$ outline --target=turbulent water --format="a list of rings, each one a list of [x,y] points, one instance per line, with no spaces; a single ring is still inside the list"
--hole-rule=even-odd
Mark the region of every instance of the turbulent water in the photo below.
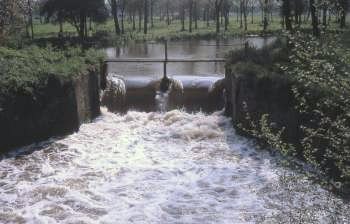
[[[255,150],[248,140],[238,137],[232,127],[230,120],[218,112],[211,115],[199,113],[191,114],[176,110],[165,113],[152,113],[130,112],[124,116],[103,112],[102,116],[92,123],[83,125],[79,132],[61,139],[56,139],[19,149],[0,160],[0,223],[149,223],[218,223],[222,224],[229,223],[350,223],[349,206],[301,175],[280,166],[276,163],[278,159],[271,156],[266,152]]]

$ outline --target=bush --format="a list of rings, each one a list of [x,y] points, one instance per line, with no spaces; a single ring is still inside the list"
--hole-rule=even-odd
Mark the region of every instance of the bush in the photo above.
[[[104,56],[102,52],[92,49],[84,51],[79,48],[69,48],[65,50],[57,50],[51,47],[43,48],[33,46],[20,50],[0,47],[0,97],[10,97],[18,93],[27,94],[32,94],[33,90],[45,84],[49,76],[53,75],[57,77],[62,81],[73,78],[77,75],[85,72],[91,69],[99,69],[99,65]]]
[[[253,47],[248,44],[243,48],[239,50],[230,52],[228,55],[229,63],[230,65],[234,65],[241,62],[247,63],[251,65],[255,64],[263,67],[270,70],[278,68],[274,64],[288,61],[288,49],[283,39],[279,38],[276,41],[269,45],[267,45],[260,49]],[[240,66],[236,66],[237,69]]]
[[[298,33],[290,37],[290,42],[293,46],[290,57],[290,63],[282,67],[286,74],[299,84],[293,88],[294,95],[298,103],[296,107],[301,114],[308,119],[301,126],[304,136],[301,140],[304,158],[335,181],[342,181],[346,186],[350,186],[350,98],[350,78],[349,74],[350,68],[346,54],[339,47],[338,39],[334,37],[319,40],[307,35],[302,35]]]
[[[249,114],[255,112],[247,110],[246,120],[240,126],[242,130],[287,155],[298,156],[303,159],[317,169],[321,176],[326,177],[332,183],[342,183],[342,190],[345,194],[350,185],[350,78],[349,73],[350,69],[348,57],[340,47],[338,39],[333,36],[322,39],[316,39],[311,36],[297,33],[286,38],[290,41],[284,45],[289,47],[287,48],[278,44],[259,50],[247,48],[238,52],[231,53],[231,61],[234,73],[258,79],[267,76],[277,81],[287,79],[291,83],[290,91],[293,97],[293,104],[298,115],[298,139],[296,143],[282,137],[284,132],[289,126],[276,129],[275,121],[277,122],[275,111],[266,111],[260,110],[260,115],[257,119]],[[271,81],[272,85],[280,85]],[[281,80],[275,77],[284,77]],[[339,184],[334,185],[339,188]]]

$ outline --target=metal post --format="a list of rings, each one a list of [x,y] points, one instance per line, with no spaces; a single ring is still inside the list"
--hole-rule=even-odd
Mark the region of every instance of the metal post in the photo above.
[[[168,54],[168,44],[166,39],[164,43],[165,49],[165,53],[164,68],[164,78],[167,78],[167,68]]]

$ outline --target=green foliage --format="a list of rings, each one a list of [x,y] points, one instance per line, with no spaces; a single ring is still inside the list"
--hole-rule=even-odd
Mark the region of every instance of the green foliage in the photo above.
[[[238,127],[245,132],[259,140],[261,144],[269,146],[273,149],[279,150],[284,156],[296,156],[296,152],[295,147],[291,144],[284,141],[282,137],[284,130],[285,132],[285,127],[278,129],[276,123],[270,121],[268,114],[263,114],[258,122],[254,121],[254,120],[251,116],[246,102],[244,102],[243,105],[246,115],[245,119],[246,119],[248,125],[238,124]]]
[[[229,63],[234,71],[235,71],[239,74],[249,75],[252,74],[260,76],[265,73],[274,74],[270,71],[281,70],[275,66],[276,63],[280,63],[288,61],[288,51],[285,46],[286,46],[283,40],[279,37],[273,44],[265,46],[260,49],[256,49],[256,48],[246,44],[245,48],[235,51],[230,52],[228,56]]]
[[[98,69],[100,61],[103,60],[104,56],[102,52],[91,49],[83,52],[80,48],[71,48],[64,50],[57,50],[51,47],[43,48],[33,46],[20,50],[16,50],[8,48],[0,47],[0,96],[10,96],[17,93],[32,94],[34,90],[42,85],[44,85],[50,75],[58,76],[62,80],[66,80],[74,78],[77,75],[85,72],[91,69]]]
[[[293,89],[294,94],[298,102],[297,108],[301,114],[307,118],[307,122],[303,122],[302,129],[305,136],[301,142],[303,147],[304,157],[307,161],[317,167],[325,173],[335,179],[339,179],[349,186],[350,182],[350,101],[350,82],[348,58],[345,56],[337,43],[337,38],[327,38],[320,40],[298,33],[290,37],[290,41],[293,46],[290,58],[290,63],[283,67],[286,73],[298,83]]]
[[[248,106],[244,104],[246,116],[245,120],[238,127],[246,133],[257,138],[260,142],[270,146],[288,156],[296,156],[302,158],[314,167],[323,177],[327,177],[337,190],[342,184],[341,191],[347,193],[346,190],[350,185],[350,79],[349,50],[342,48],[337,37],[333,35],[324,35],[322,39],[316,39],[310,35],[296,33],[285,38],[289,40],[285,45],[288,49],[276,46],[261,50],[248,49],[232,53],[231,61],[234,73],[251,77],[255,80],[267,76],[274,80],[270,85],[277,85],[287,79],[289,83],[294,100],[293,104],[298,115],[298,122],[301,124],[298,131],[299,141],[293,143],[283,136],[288,127],[283,128],[280,124],[276,124],[277,120],[267,111],[260,111],[260,115],[251,116]],[[283,52],[279,54],[276,49]]]

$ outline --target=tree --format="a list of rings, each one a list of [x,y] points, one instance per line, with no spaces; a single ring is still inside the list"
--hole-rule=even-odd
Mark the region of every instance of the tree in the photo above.
[[[263,0],[262,6],[263,8],[263,30],[266,31],[268,26],[268,7],[269,1],[267,0]]]
[[[33,10],[32,6],[33,8],[32,0],[27,0],[26,10],[28,17],[28,25],[30,26],[31,32],[31,38],[34,39],[34,33],[33,18]]]
[[[17,0],[0,0],[0,44],[2,43],[3,39],[4,39],[9,35],[16,32],[18,27],[21,27],[23,21],[22,20],[23,17],[21,16],[19,4],[23,3]]]
[[[314,36],[319,36],[320,34],[318,24],[318,16],[317,9],[315,3],[315,1],[313,0],[309,0],[311,17],[312,21],[312,27]]]
[[[96,22],[102,22],[106,20],[108,15],[106,6],[104,0],[48,0],[44,2],[42,10],[44,11],[49,18],[55,15],[59,15],[75,27],[80,37],[81,41],[84,41],[88,35],[88,28],[87,24],[88,18]]]
[[[242,0],[242,8],[244,20],[244,30],[247,31],[248,27],[247,17],[248,5],[248,0]],[[264,0],[266,1],[268,0]]]
[[[185,18],[186,14],[185,16],[186,9],[185,11],[186,4],[184,0],[182,0],[180,6],[179,4],[180,9],[181,25],[182,25],[181,30],[181,31],[185,31]]]
[[[301,16],[304,10],[304,7],[303,0],[295,0],[294,5],[294,10],[295,22],[299,27],[301,24]]]
[[[220,31],[220,11],[223,1],[224,0],[215,0],[215,9],[216,25],[216,33],[219,33]]]
[[[293,27],[292,28],[291,13],[291,9],[290,0],[282,0],[282,15],[284,19],[284,23],[286,27],[286,30],[291,31],[292,31]]]
[[[228,1],[229,0],[224,0],[223,5],[223,12],[225,20],[225,31],[229,30],[228,29],[230,12],[232,2]]]
[[[148,0],[144,0],[144,34],[147,34],[148,32],[148,9],[149,11],[148,6]]]
[[[115,32],[118,35],[122,34],[121,33],[120,25],[119,24],[118,13],[118,9],[117,0],[109,0],[111,6],[111,10],[114,22]]]
[[[194,4],[193,0],[189,0],[188,2],[189,6],[189,31],[191,34],[192,30],[192,26],[193,12],[193,4]]]
[[[339,0],[340,2],[340,26],[341,28],[345,28],[346,24],[346,16],[347,12],[348,4],[347,0]]]
[[[155,27],[154,26],[154,9],[155,1],[154,0],[150,0],[150,10],[151,24],[151,28]]]
[[[169,0],[167,0],[166,3],[166,9],[167,23],[168,27],[170,24],[170,17],[169,8],[170,4]]]
[[[124,34],[125,32],[124,20],[125,14],[126,4],[126,0],[120,0],[121,17],[121,33]]]

